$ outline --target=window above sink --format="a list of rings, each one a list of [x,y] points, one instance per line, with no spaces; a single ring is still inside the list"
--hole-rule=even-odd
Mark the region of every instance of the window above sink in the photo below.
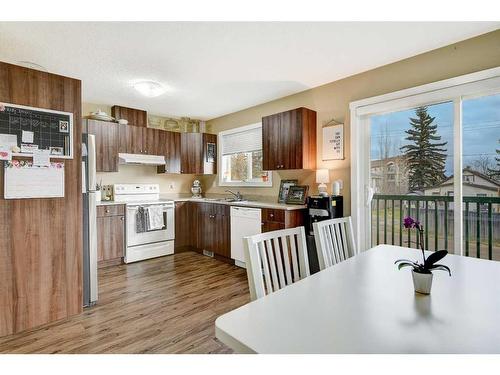
[[[219,139],[220,161],[219,186],[262,187],[272,187],[272,172],[262,170],[262,162],[263,158],[262,145],[262,124],[258,123],[233,129],[219,133]]]

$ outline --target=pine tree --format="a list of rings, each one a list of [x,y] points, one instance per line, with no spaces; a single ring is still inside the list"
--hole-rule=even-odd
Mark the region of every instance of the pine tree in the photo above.
[[[500,149],[496,149],[496,153],[497,155],[495,158],[496,164],[495,168],[488,168],[489,172],[488,175],[492,178],[499,180],[500,180]],[[500,144],[500,139],[498,141]]]
[[[427,107],[420,107],[415,110],[416,118],[410,118],[410,124],[411,128],[406,131],[407,136],[406,140],[412,142],[400,148],[404,155],[406,161],[409,174],[409,187],[411,191],[420,191],[427,187],[440,184],[445,178],[445,173],[446,147],[447,142],[440,142],[441,136],[437,135],[437,124],[433,124],[435,117],[431,117],[427,111]]]

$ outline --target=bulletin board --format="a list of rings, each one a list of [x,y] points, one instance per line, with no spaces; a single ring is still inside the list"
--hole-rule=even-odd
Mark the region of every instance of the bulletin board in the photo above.
[[[64,197],[64,162],[51,162],[49,166],[44,167],[34,166],[32,162],[26,161],[13,160],[4,162],[4,199],[11,199],[38,198],[53,198]]]
[[[0,103],[0,134],[8,134],[17,136],[17,145],[20,149],[23,144],[38,147],[38,149],[50,150],[52,157],[72,159],[73,155],[73,113],[57,111],[5,103]],[[23,143],[23,131],[32,137]],[[21,152],[15,154],[19,156],[29,156],[29,152]]]

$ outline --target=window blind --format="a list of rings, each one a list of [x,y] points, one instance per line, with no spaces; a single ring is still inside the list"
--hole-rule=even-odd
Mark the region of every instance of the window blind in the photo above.
[[[238,153],[257,151],[262,149],[262,130],[261,126],[256,128],[250,129],[239,132],[232,133],[222,136],[222,155],[228,155]]]

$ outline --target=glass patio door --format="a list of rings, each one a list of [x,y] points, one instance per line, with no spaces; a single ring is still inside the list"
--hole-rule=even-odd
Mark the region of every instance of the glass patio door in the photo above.
[[[370,210],[371,245],[388,244],[419,248],[420,240],[414,230],[404,229],[403,224],[404,217],[411,217],[421,223],[425,229],[424,244],[425,248],[434,250],[445,249],[454,252],[454,136],[454,102],[449,101],[430,105],[422,105],[414,108],[370,116],[370,184],[374,193]]]
[[[420,222],[425,230],[424,245],[427,250],[445,249],[452,253],[492,260],[500,260],[500,93],[480,96],[455,98],[440,103],[424,104],[408,109],[368,116],[365,120],[365,126],[369,127],[369,155],[368,184],[373,195],[369,207],[368,226],[370,247],[380,244],[390,244],[418,248],[420,240],[414,231],[403,228],[403,219],[409,216]]]

